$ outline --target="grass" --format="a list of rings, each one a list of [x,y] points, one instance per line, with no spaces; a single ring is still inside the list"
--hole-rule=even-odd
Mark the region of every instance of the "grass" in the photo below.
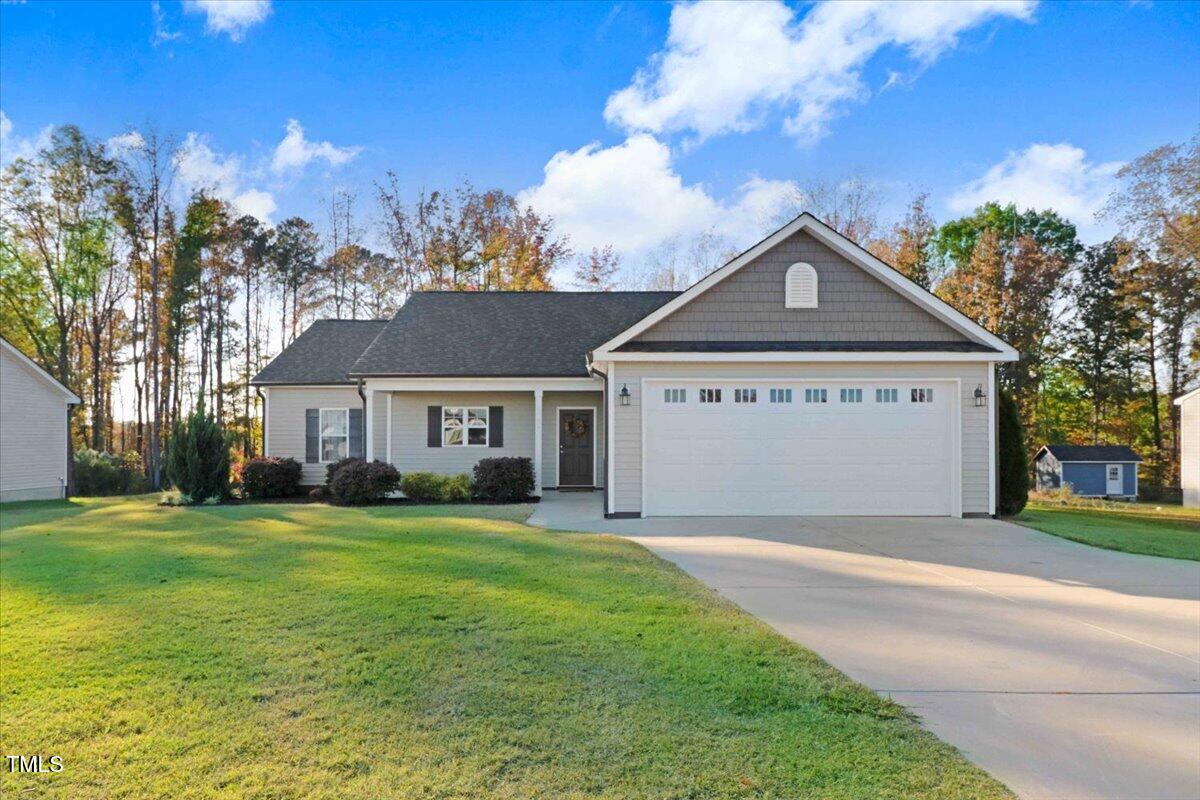
[[[1200,561],[1200,510],[1167,504],[1118,502],[1095,500],[1072,500],[1067,501],[1033,500],[1014,521],[1047,533],[1094,546],[1131,553]]]
[[[0,751],[63,757],[60,774],[3,774],[3,796],[182,798],[1009,798],[1009,792],[890,703],[847,678],[645,550],[615,537],[544,532],[521,524],[529,507],[394,507],[342,509],[321,505],[249,505],[184,509],[154,506],[155,498],[91,500],[0,509]]]

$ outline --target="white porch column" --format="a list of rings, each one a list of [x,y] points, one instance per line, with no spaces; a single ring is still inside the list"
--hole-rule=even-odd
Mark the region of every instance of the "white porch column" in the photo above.
[[[543,456],[542,449],[543,389],[534,389],[534,456],[533,460],[535,485],[534,494],[538,496],[542,495]]]
[[[386,420],[385,433],[386,439],[385,444],[386,462],[392,464],[392,403],[393,393],[388,391],[386,402]]]
[[[374,409],[374,401],[375,391],[371,389],[365,389],[366,403],[364,426],[365,445],[364,450],[364,454],[365,460],[370,461],[374,460],[373,423]]]

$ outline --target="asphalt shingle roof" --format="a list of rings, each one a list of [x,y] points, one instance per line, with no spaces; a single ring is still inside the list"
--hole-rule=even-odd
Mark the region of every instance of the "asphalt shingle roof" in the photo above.
[[[1048,444],[1044,447],[1061,462],[1095,461],[1118,462],[1141,462],[1143,459],[1127,446],[1111,445],[1086,445]]]
[[[353,376],[448,376],[587,377],[585,354],[616,335],[676,296],[676,292],[420,292],[412,296],[348,371]]]
[[[350,367],[389,322],[385,320],[342,320],[327,319],[316,321],[254,377],[252,383],[257,385],[314,384],[349,384],[355,382],[347,374]]]

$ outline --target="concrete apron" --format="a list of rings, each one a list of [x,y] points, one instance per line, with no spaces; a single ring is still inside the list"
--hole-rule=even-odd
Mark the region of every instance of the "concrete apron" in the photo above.
[[[616,533],[637,542],[680,567],[858,681],[912,709],[927,727],[1025,798],[1144,800],[1200,798],[1200,563],[1125,554],[1084,546],[1001,521],[928,518],[694,518],[603,520],[598,495],[547,495],[529,522],[548,528]]]

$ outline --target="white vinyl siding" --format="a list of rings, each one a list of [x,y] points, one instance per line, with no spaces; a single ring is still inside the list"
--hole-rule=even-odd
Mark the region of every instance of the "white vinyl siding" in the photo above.
[[[961,379],[959,403],[962,422],[960,434],[962,512],[968,514],[989,514],[989,408],[974,406],[973,392],[976,385],[988,385],[989,364],[985,362],[937,363],[852,363],[792,364],[635,362],[620,364],[620,380],[630,385],[632,396],[629,406],[615,405],[614,499],[616,512],[641,512],[642,460],[641,391],[635,391],[643,378],[714,378],[774,380],[819,378],[837,387],[839,378],[892,380],[903,381],[907,378]]]
[[[0,345],[0,501],[62,498],[67,466],[67,398],[61,391],[4,347]]]

